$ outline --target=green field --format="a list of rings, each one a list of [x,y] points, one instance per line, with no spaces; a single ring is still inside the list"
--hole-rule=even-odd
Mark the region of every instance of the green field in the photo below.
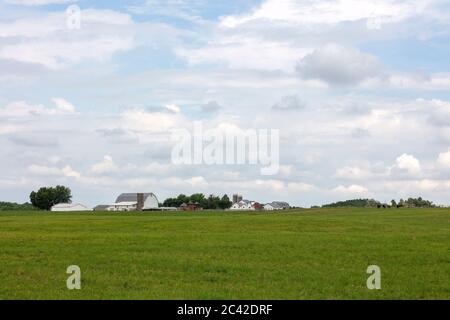
[[[280,213],[238,213],[216,212],[174,213],[72,213],[0,212],[0,299],[450,299],[450,211],[446,209],[318,209],[292,211]],[[79,265],[82,273],[82,290],[68,290],[66,286],[66,268],[70,265]],[[382,290],[368,290],[366,286],[366,270],[369,265],[379,265],[382,273]]]

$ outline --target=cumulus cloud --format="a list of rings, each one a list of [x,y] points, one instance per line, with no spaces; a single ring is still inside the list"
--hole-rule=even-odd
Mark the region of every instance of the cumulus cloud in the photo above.
[[[421,172],[421,168],[420,161],[412,155],[406,154],[404,154],[396,158],[396,167],[402,170],[405,170],[408,174],[413,175],[419,174]]]
[[[373,56],[362,52],[357,49],[349,48],[336,44],[329,44],[316,50],[312,53],[304,57],[297,65],[297,70],[301,76],[306,79],[318,79],[330,84],[341,85],[347,85],[359,83],[366,79],[377,77],[380,73],[380,64],[377,59]]]
[[[346,186],[341,185],[333,189],[334,192],[339,193],[350,195],[359,194],[363,194],[368,193],[368,189],[363,186],[358,185],[354,185]]]
[[[142,108],[132,108],[128,109],[121,113],[121,117],[123,121],[123,126],[133,131],[138,131],[154,133],[163,132],[167,132],[172,129],[176,129],[180,127],[183,121],[183,117],[179,113],[169,112],[154,112],[148,111]]]
[[[128,50],[134,47],[135,32],[133,22],[129,15],[109,10],[87,9],[81,11],[82,21],[82,27],[78,30],[72,30],[67,27],[66,22],[67,17],[65,11],[52,13],[36,18],[26,18],[8,23],[0,24],[0,36],[8,41],[0,41],[0,58],[33,64],[39,64],[51,69],[60,69],[72,64],[87,60],[103,61],[112,56],[115,52]],[[27,39],[27,41],[20,41],[16,39]]]
[[[103,174],[114,173],[119,171],[119,167],[115,164],[111,156],[107,155],[103,156],[103,161],[102,161],[91,166],[90,171],[96,174]]]
[[[177,105],[171,104],[165,106],[166,110],[167,110],[172,113],[180,113],[181,110],[180,109]]]
[[[277,21],[286,22],[298,25],[308,25],[333,24],[363,20],[367,20],[367,28],[380,28],[383,24],[401,21],[414,15],[424,10],[429,3],[415,0],[411,1],[403,0],[398,1],[382,0],[371,1],[370,3],[366,3],[356,0],[326,0],[306,1],[284,0],[266,0],[249,14],[238,16],[226,16],[222,18],[221,25],[229,28],[233,28],[259,20],[268,21],[272,22]]]
[[[201,106],[201,110],[204,112],[211,113],[219,111],[223,107],[216,101],[210,101],[202,105]]]
[[[297,95],[293,95],[291,96],[286,96],[284,97],[278,102],[272,106],[272,110],[279,111],[294,111],[303,109],[305,106],[303,102],[301,101]]]
[[[337,169],[335,174],[334,177],[339,178],[353,180],[357,180],[370,178],[372,174],[371,173],[370,171],[357,167],[342,167],[344,168]]]
[[[63,177],[80,178],[81,174],[77,171],[73,170],[71,166],[67,165],[62,168],[45,166],[33,164],[28,167],[28,170],[32,175],[49,176]]]
[[[446,169],[450,169],[450,150],[449,148],[447,152],[443,152],[438,155],[438,157],[437,161],[438,165]]]

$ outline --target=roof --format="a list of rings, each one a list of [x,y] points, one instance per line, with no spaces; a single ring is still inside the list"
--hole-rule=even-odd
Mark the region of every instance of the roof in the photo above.
[[[119,195],[115,202],[117,203],[122,202],[137,202],[138,200],[138,193],[121,193],[123,194]],[[150,196],[152,196],[156,198],[157,199],[155,195],[152,193],[143,193],[144,197],[144,202]]]
[[[78,206],[79,206],[83,207],[87,209],[88,208],[84,205],[79,203],[60,203],[55,205],[51,208],[72,208]]]
[[[275,208],[289,208],[290,206],[287,202],[275,201],[274,201],[271,203],[268,204]]]
[[[135,201],[124,201],[120,202],[117,202],[112,205],[113,206],[130,206],[137,205],[137,202]]]
[[[97,205],[97,206],[92,209],[95,210],[104,210],[112,206],[110,205]]]

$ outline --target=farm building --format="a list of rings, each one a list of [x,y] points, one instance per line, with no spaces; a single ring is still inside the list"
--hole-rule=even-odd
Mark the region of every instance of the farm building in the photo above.
[[[264,205],[264,210],[270,210],[268,211],[277,210],[285,210],[290,208],[290,205],[286,202],[275,201]]]
[[[110,205],[98,205],[92,209],[95,211],[109,211],[109,208],[112,206]]]
[[[238,202],[233,203],[231,207],[230,206],[230,210],[257,210],[261,209],[261,205],[257,202],[243,199]]]
[[[123,193],[118,196],[114,204],[106,205],[99,205],[94,208],[95,211],[133,211],[156,210],[160,210],[158,200],[156,196],[152,193]]]
[[[198,202],[193,203],[195,202],[190,201],[189,203],[183,203],[179,208],[179,210],[187,211],[191,211],[200,210],[201,208]]]
[[[54,205],[51,209],[51,211],[60,212],[66,212],[85,211],[92,211],[92,209],[90,209],[84,205],[79,203],[61,203]]]
[[[135,209],[139,211],[142,210],[147,210],[156,209],[160,206],[157,197],[153,193],[122,193],[116,200],[115,204],[116,206],[121,204],[127,207],[131,202],[135,203],[136,207]]]

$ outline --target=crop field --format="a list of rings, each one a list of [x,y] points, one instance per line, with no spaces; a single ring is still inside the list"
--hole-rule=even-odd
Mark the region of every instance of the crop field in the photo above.
[[[312,209],[287,211],[280,213],[211,212],[173,213],[82,213],[0,212],[0,299],[450,299],[450,211],[445,209]],[[66,268],[75,264],[81,268],[81,290],[68,290]],[[367,268],[372,264],[381,268],[381,290],[367,289]]]

